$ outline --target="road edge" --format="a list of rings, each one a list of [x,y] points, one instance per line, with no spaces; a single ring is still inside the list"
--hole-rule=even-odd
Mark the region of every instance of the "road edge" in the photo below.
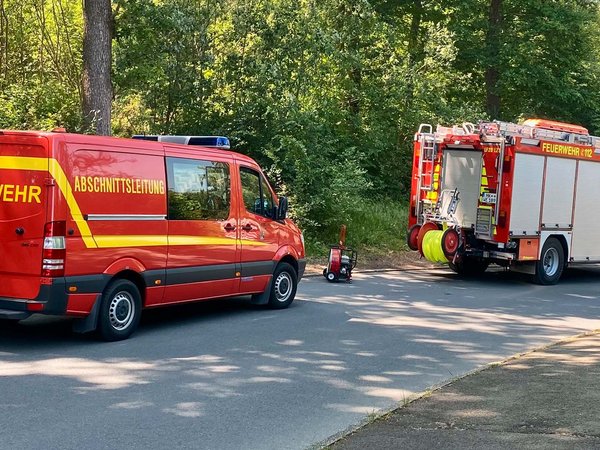
[[[460,375],[450,378],[432,386],[423,391],[410,395],[399,405],[397,404],[388,408],[375,411],[367,416],[359,422],[323,440],[308,447],[307,450],[317,450],[326,448],[354,433],[373,422],[393,413],[398,410],[407,407],[415,401],[425,398],[438,391],[460,380],[480,373],[493,368],[507,364],[509,362],[520,359],[527,355],[546,350],[553,347],[566,344],[583,338],[600,334],[600,329],[595,329],[574,335],[565,337],[547,344],[517,353],[501,360],[491,362]]]

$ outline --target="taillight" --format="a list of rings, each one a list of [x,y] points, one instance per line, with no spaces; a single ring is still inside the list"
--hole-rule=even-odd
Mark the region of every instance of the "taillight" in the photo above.
[[[498,226],[503,228],[504,227],[506,226],[506,211],[502,210],[499,213],[498,222]]]
[[[66,230],[66,221],[57,221],[45,223],[41,277],[59,277],[64,276],[64,269],[66,250],[66,242],[65,238]]]

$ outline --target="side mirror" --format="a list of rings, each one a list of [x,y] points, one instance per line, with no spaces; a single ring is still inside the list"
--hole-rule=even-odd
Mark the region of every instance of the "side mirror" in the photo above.
[[[287,197],[283,196],[282,195],[279,199],[279,204],[277,208],[276,215],[276,220],[283,220],[286,218],[288,209],[288,201]]]

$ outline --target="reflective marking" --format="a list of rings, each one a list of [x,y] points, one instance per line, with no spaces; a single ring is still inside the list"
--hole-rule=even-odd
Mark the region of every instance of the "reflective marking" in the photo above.
[[[67,203],[74,221],[87,248],[112,248],[178,245],[232,245],[261,246],[268,245],[267,243],[248,240],[241,240],[233,238],[219,238],[199,236],[136,235],[107,235],[93,236],[87,222],[82,214],[66,175],[57,160],[52,158],[5,156],[0,156],[0,169],[7,169],[41,171],[48,171],[55,181]],[[165,218],[161,215],[146,215],[154,218],[151,219],[130,219],[133,220],[158,220],[154,217]],[[119,219],[95,219],[99,220],[121,220]],[[105,215],[115,217],[119,215]]]
[[[97,221],[101,220],[110,221],[146,221],[165,220],[167,216],[163,215],[157,215],[135,214],[87,214],[87,221]]]

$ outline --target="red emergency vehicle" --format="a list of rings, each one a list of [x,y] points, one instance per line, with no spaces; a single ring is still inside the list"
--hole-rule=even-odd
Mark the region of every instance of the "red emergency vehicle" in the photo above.
[[[475,274],[484,272],[491,262],[533,275],[535,281],[541,284],[555,284],[568,264],[600,262],[600,234],[597,230],[600,214],[596,196],[600,189],[600,139],[590,135],[585,127],[547,120],[531,119],[519,124],[495,121],[446,127],[438,126],[434,132],[432,125],[422,124],[415,136],[407,245],[432,262],[446,263],[459,274]]]
[[[98,329],[104,340],[126,339],[137,327],[142,309],[193,301],[250,294],[254,302],[276,308],[285,308],[291,304],[305,267],[305,253],[302,232],[286,217],[287,201],[285,197],[277,198],[256,162],[247,156],[216,148],[160,142],[49,132],[0,131],[0,319],[24,319],[34,313],[74,316],[74,330],[82,332]]]

